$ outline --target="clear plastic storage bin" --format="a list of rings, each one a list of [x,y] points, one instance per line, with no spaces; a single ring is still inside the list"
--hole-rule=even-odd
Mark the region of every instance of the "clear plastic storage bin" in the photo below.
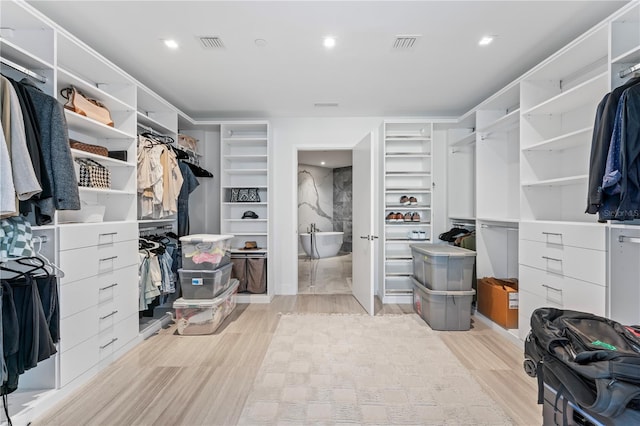
[[[223,293],[230,286],[230,276],[233,265],[230,263],[214,270],[191,270],[179,269],[178,272],[182,289],[182,297],[185,299],[211,299]]]
[[[471,304],[475,290],[463,291],[439,291],[429,290],[414,279],[413,280],[414,287],[413,291],[414,309],[427,323],[434,330],[443,330],[447,331],[464,330],[470,330]]]
[[[416,244],[411,246],[413,262],[413,274],[416,279],[430,290],[441,291],[467,291],[472,289],[473,279],[473,269],[475,262],[476,252],[458,247],[448,245],[432,244]]]
[[[236,295],[239,284],[238,280],[233,279],[230,286],[223,294],[214,299],[204,300],[188,300],[181,298],[176,300],[173,305],[178,333],[182,335],[195,335],[212,334],[217,330],[224,320],[236,307]]]
[[[229,255],[232,235],[197,234],[180,237],[182,245],[182,268],[186,270],[193,270],[206,269],[210,270],[215,269],[230,262]]]

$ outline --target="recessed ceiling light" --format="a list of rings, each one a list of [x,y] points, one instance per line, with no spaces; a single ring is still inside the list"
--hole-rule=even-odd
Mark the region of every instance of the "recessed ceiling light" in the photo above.
[[[326,38],[325,36],[323,43],[324,47],[328,49],[332,49],[336,44],[336,40],[335,38],[331,36],[327,36]]]
[[[483,36],[479,42],[478,44],[481,46],[485,46],[490,44],[494,39],[494,37],[492,36]]]
[[[323,162],[322,160],[321,165],[325,165],[326,164],[324,160]]]
[[[179,46],[177,42],[175,40],[171,39],[165,39],[164,42],[165,46],[171,49],[177,49]]]
[[[257,40],[256,38],[254,42],[256,46],[261,47],[265,47],[267,45],[267,41],[264,39],[258,38]]]

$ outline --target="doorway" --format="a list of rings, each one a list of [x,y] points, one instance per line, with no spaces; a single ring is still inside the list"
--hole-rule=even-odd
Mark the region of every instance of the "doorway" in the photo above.
[[[298,191],[297,195],[298,239],[298,294],[352,294],[352,263],[351,259],[353,210],[352,203],[352,152],[350,148],[327,150],[299,150],[297,167]]]

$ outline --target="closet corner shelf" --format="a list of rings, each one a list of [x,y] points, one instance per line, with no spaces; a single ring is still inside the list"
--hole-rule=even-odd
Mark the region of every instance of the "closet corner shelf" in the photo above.
[[[57,77],[58,78],[57,85],[61,88],[72,86],[76,87],[79,91],[88,97],[99,100],[102,103],[112,112],[117,111],[135,111],[134,107],[119,99],[107,92],[99,88],[98,84],[90,82],[78,76],[72,72],[59,66]]]
[[[517,108],[512,111],[501,117],[493,122],[482,128],[477,130],[477,133],[484,137],[489,134],[497,132],[504,132],[515,129],[519,126],[520,108]]]
[[[164,134],[173,134],[177,133],[177,129],[170,128],[156,120],[150,117],[144,111],[137,110],[136,115],[138,123],[139,123],[151,128],[159,133]]]
[[[476,141],[476,132],[473,132],[469,134],[452,142],[449,146],[454,147],[468,145],[474,144]]]
[[[612,64],[625,64],[632,63],[634,64],[640,62],[640,45],[639,45],[623,53],[612,59]]]
[[[577,184],[585,183],[588,179],[588,175],[579,175],[573,176],[538,181],[524,182],[522,184],[523,187],[531,187],[554,186],[561,186]]]
[[[607,81],[608,72],[604,72],[584,82],[542,102],[523,113],[524,116],[535,115],[561,114],[575,109],[585,105],[599,101],[604,93],[608,92],[608,79]]]
[[[74,157],[85,158],[89,158],[97,161],[103,164],[113,166],[124,167],[128,167],[135,168],[136,164],[100,155],[95,154],[80,150],[75,149],[71,149],[71,153],[72,153]]]
[[[549,139],[540,142],[522,149],[523,152],[544,151],[559,151],[573,148],[589,144],[588,136],[592,133],[594,127],[590,126]]]
[[[87,135],[111,139],[135,139],[135,136],[113,127],[111,127],[91,119],[65,109],[65,115],[68,125],[69,130],[83,132],[87,132]]]
[[[8,59],[33,71],[45,70],[53,70],[54,66],[50,63],[28,52],[4,38],[0,38],[0,52],[2,52],[2,57]]]

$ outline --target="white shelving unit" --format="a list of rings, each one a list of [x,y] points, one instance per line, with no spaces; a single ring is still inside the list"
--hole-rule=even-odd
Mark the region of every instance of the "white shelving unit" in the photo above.
[[[221,222],[220,227],[221,233],[235,235],[231,243],[233,255],[245,255],[249,253],[264,254],[267,258],[267,290],[265,294],[238,293],[238,303],[255,302],[271,302],[272,292],[269,277],[270,272],[269,263],[270,221],[269,189],[270,185],[269,166],[269,141],[270,135],[268,123],[263,121],[248,122],[225,123],[221,124]],[[231,202],[232,189],[236,189],[255,188],[259,196],[260,202]],[[242,250],[246,241],[255,241],[260,249],[249,252]],[[242,219],[243,213],[250,210],[258,214],[258,219]]]
[[[433,123],[424,121],[386,121],[383,128],[384,208],[383,216],[384,220],[383,247],[384,280],[381,297],[384,303],[411,303],[413,286],[411,279],[412,271],[412,263],[411,244],[431,241],[433,224],[432,203],[432,185]],[[402,214],[403,218],[406,213],[419,215],[419,219],[408,221],[387,220],[388,215],[393,212]],[[404,196],[417,198],[416,205],[402,205],[399,200]],[[424,232],[424,238],[411,239],[412,231]]]
[[[475,220],[476,210],[476,140],[478,136],[476,129],[476,112],[472,111],[461,118],[457,123],[447,130],[447,139],[448,143],[447,156],[447,213],[449,220],[449,226],[463,218],[466,222]]]

